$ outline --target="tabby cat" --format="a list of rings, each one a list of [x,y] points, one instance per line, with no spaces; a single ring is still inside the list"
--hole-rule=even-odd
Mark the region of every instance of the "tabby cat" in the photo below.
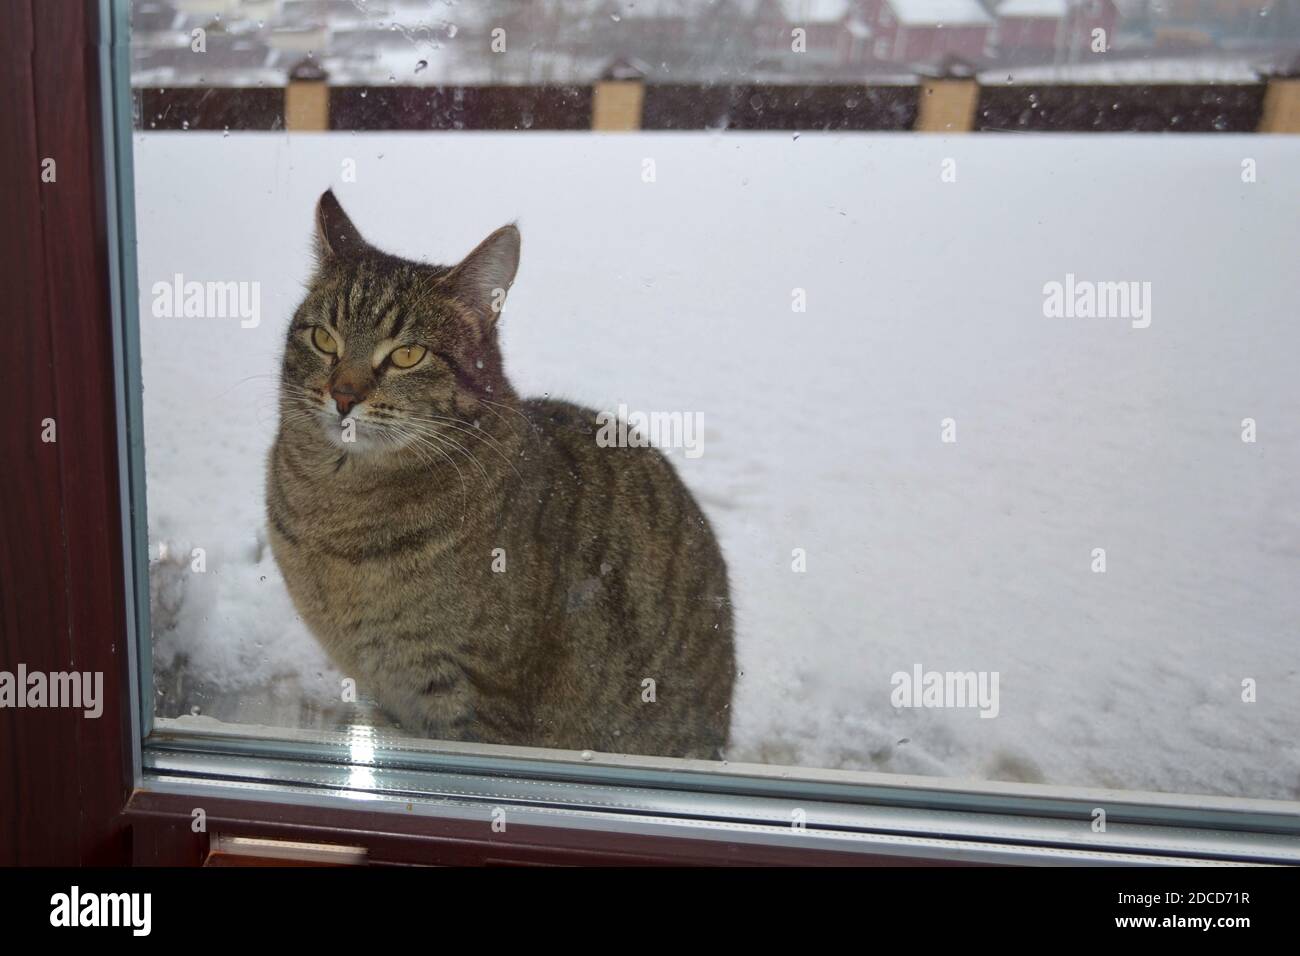
[[[338,666],[405,728],[434,738],[568,749],[718,759],[727,745],[734,674],[733,625],[726,566],[708,521],[667,460],[653,447],[598,447],[596,413],[562,401],[519,398],[505,374],[497,337],[500,310],[517,269],[521,236],[512,224],[496,230],[455,267],[429,266],[380,252],[363,239],[330,191],[317,204],[316,272],[288,330],[280,384],[280,422],[268,462],[267,505],[271,546],[297,610]]]

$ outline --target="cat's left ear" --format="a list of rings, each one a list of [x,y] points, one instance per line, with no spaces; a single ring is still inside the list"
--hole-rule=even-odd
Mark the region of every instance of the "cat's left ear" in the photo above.
[[[368,245],[352,222],[331,190],[327,190],[319,199],[316,211],[316,246],[317,258],[322,261],[328,258],[355,255],[366,250]]]
[[[478,317],[489,324],[495,322],[504,305],[505,297],[515,277],[520,256],[521,236],[515,225],[509,224],[494,231],[446,275],[445,281],[452,295],[471,308]]]

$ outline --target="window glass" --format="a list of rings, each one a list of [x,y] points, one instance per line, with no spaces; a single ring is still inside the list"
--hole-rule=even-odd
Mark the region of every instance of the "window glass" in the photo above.
[[[1171,0],[540,0],[532,3],[365,0],[137,0],[131,5],[135,192],[153,711],[157,726],[200,733],[375,729],[380,738],[618,753],[757,765],[1285,800],[1300,800],[1300,591],[1300,385],[1295,374],[1300,12],[1276,0],[1188,3]]]

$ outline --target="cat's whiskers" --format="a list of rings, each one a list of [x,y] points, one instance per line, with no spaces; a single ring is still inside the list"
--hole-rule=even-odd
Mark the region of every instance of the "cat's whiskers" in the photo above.
[[[475,465],[486,480],[488,471],[471,451],[448,435],[444,429],[476,438],[492,449],[511,469],[518,478],[522,479],[522,475],[506,451],[506,447],[500,440],[469,421],[428,412],[427,416],[404,414],[397,421],[409,423],[409,428],[402,436],[411,439],[417,434],[426,440],[426,446],[434,447],[430,442],[438,442],[440,454],[446,455],[445,448],[451,448],[461,453]],[[294,383],[281,381],[279,385],[282,404],[281,414],[284,420],[305,424],[320,424],[320,413],[326,410],[320,391]],[[359,416],[356,421],[370,427],[391,426],[395,420],[384,414]],[[487,406],[495,405],[512,411],[532,427],[532,423],[516,409],[504,404],[478,399]],[[518,434],[500,413],[489,406],[487,410],[512,429],[512,434]]]
[[[389,446],[394,453],[401,451],[408,451],[415,455],[432,474],[436,464],[419,449],[391,434],[387,428],[379,430],[378,435],[379,440]],[[462,475],[462,497],[466,495],[465,483]]]
[[[282,373],[261,373],[244,377],[238,380],[227,389],[214,396],[214,400],[223,398],[231,392],[248,382],[257,379],[280,379]]]
[[[291,405],[287,407],[282,406],[277,410],[281,423],[306,424],[319,426],[321,421],[319,414],[311,409]]]
[[[390,442],[395,450],[409,450],[419,458],[433,470],[435,466],[435,462],[422,452],[420,446],[416,442],[416,437],[407,433],[399,427],[393,425],[381,423],[378,427],[379,434]],[[465,486],[463,474],[446,452],[430,444],[429,447],[436,451],[456,469],[461,478],[462,486]]]
[[[499,455],[502,459],[515,473],[516,477],[523,478],[504,450],[505,446],[497,439],[473,424],[463,420],[439,416],[428,418],[412,415],[404,415],[403,418],[410,421],[441,427],[449,427],[477,438],[483,441]]]
[[[292,424],[308,426],[318,428],[322,427],[322,419],[319,411],[304,407],[291,405],[287,407],[281,406],[278,411],[281,424]]]
[[[477,396],[470,396],[484,406],[484,410],[494,416],[500,422],[510,429],[514,437],[518,438],[519,434],[513,422],[509,420],[494,408],[490,407],[485,401]]]
[[[518,416],[528,427],[530,431],[537,432],[537,426],[531,421],[517,408],[510,405],[485,399],[475,395],[476,400],[488,406],[496,406],[512,412]],[[504,421],[504,419],[499,413],[490,408],[488,409]]]
[[[468,510],[468,486],[463,473],[452,457],[444,450],[416,435],[411,434],[398,425],[380,424],[380,432],[392,441],[395,449],[408,449],[423,461],[432,473],[436,463],[421,451],[421,446],[427,447],[441,456],[456,470],[462,485],[462,522]]]
[[[318,390],[308,388],[304,386],[293,383],[281,382],[279,388],[282,395],[286,394],[291,397],[295,397],[304,399],[308,399],[317,404],[324,405],[325,401],[323,394]]]
[[[445,447],[449,446],[464,455],[478,468],[483,477],[485,482],[490,482],[490,477],[487,470],[477,458],[466,448],[447,435],[431,429],[427,426],[416,422],[407,422],[404,426],[411,437],[418,440],[431,440]]]
[[[354,419],[359,426],[374,430],[377,435],[382,435],[393,448],[408,447],[432,470],[436,463],[414,445],[432,451],[452,465],[461,480],[463,494],[468,495],[468,484],[462,470],[447,449],[461,453],[475,465],[487,481],[488,475],[487,469],[470,451],[447,435],[429,428],[430,422],[410,420],[404,424],[402,419],[392,418],[385,414],[363,413]],[[318,428],[327,423],[323,415],[326,409],[318,391],[292,383],[282,383],[284,400],[280,405],[281,422]],[[479,435],[486,440],[492,436]]]

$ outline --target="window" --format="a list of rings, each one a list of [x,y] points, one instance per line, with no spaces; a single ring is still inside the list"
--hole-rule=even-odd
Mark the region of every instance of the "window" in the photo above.
[[[587,4],[467,4],[436,13],[333,3],[191,5],[141,0],[117,10],[122,282],[139,290],[123,320],[122,413],[128,423],[145,800],[255,797],[305,807],[362,806],[491,825],[494,812],[580,831],[604,827],[866,853],[1009,862],[1052,851],[1080,859],[1187,857],[1295,860],[1300,698],[1293,653],[1300,524],[1292,490],[1299,457],[1287,246],[1294,243],[1294,140],[1253,131],[1285,127],[1254,61],[1300,43],[1293,34],[1231,36],[1243,57],[1153,58],[1136,31],[1105,60],[986,45],[987,15],[975,3],[907,14],[931,61],[887,68],[753,49],[750,30],[689,4],[592,14]],[[1151,129],[1215,135],[1144,138]]]

